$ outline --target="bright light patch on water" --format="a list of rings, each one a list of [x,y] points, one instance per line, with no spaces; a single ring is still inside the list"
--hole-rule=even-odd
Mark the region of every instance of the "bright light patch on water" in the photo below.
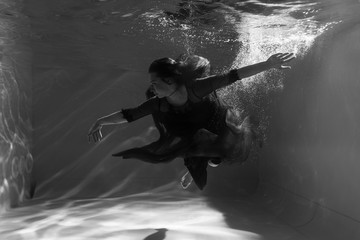
[[[275,53],[284,52],[294,53],[299,58],[303,57],[311,47],[315,39],[330,27],[335,24],[334,22],[322,23],[319,22],[312,16],[317,10],[318,3],[299,4],[299,2],[282,4],[261,4],[269,8],[271,7],[276,9],[271,15],[258,15],[246,13],[241,13],[242,17],[241,24],[237,24],[236,29],[239,35],[239,40],[243,45],[234,62],[232,68],[236,68],[266,60],[270,56]],[[262,75],[258,75],[254,77],[246,79],[245,82],[250,82]]]
[[[338,22],[333,21],[321,22],[316,19],[316,15],[321,7],[319,3],[306,3],[298,1],[283,3],[264,3],[257,1],[248,1],[244,3],[238,3],[244,8],[249,5],[254,9],[262,9],[261,13],[257,14],[245,11],[238,12],[241,19],[239,22],[233,13],[228,15],[227,20],[233,23],[238,34],[238,41],[241,46],[230,68],[235,69],[267,60],[272,55],[276,53],[294,53],[297,59],[285,65],[296,66],[296,62],[301,60],[308,52],[311,48],[316,38],[322,34]],[[256,117],[260,123],[259,130],[264,140],[266,139],[266,133],[268,126],[268,117],[267,108],[274,95],[282,90],[284,85],[283,81],[286,77],[288,70],[271,69],[238,82],[220,91],[220,95],[229,103],[244,112],[244,115],[250,114]]]

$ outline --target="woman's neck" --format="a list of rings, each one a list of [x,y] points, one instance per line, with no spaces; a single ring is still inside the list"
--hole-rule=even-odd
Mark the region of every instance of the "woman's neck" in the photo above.
[[[186,89],[185,86],[181,86],[176,89],[175,89],[173,93],[166,97],[167,101],[172,105],[177,106],[181,106],[185,104],[187,102],[188,98],[188,94]]]

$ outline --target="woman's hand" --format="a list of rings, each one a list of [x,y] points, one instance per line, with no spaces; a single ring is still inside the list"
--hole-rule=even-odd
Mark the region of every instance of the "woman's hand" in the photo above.
[[[282,64],[289,62],[295,58],[295,55],[292,53],[278,53],[273,55],[266,61],[270,68],[287,69],[291,69],[291,66],[288,66]]]
[[[89,131],[88,134],[89,142],[91,142],[91,137],[93,138],[94,142],[101,141],[101,140],[103,137],[101,130],[102,126],[100,122],[99,121],[98,119],[92,126]]]

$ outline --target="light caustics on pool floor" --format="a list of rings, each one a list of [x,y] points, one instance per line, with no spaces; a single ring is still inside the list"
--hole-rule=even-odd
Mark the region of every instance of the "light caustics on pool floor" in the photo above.
[[[38,239],[99,239],[118,239],[125,240],[158,239],[187,240],[204,239],[208,240],[215,239],[239,240],[244,239],[250,240],[262,239],[260,235],[249,231],[229,228],[225,222],[224,215],[210,207],[208,203],[202,198],[183,193],[179,193],[167,191],[168,195],[165,195],[161,192],[145,193],[118,198],[77,200],[55,200],[38,202],[34,201],[27,206],[20,207],[2,216],[0,224],[0,235],[2,239]],[[252,221],[243,217],[242,222],[245,227]]]

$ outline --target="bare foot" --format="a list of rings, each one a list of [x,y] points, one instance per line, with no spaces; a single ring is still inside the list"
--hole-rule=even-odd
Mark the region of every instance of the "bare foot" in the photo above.
[[[184,175],[181,180],[181,185],[183,189],[187,189],[191,184],[193,180],[193,179],[190,173],[187,171]]]

